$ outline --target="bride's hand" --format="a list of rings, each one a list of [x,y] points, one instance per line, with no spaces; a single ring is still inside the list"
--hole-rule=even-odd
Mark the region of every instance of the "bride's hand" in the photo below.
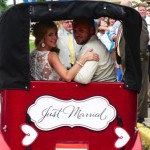
[[[94,49],[89,49],[83,56],[86,60],[87,61],[99,61],[99,55],[92,50]]]

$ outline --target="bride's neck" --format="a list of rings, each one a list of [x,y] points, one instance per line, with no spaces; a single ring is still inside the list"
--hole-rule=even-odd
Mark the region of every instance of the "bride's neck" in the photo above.
[[[39,45],[38,50],[43,51],[51,51],[52,48],[46,47],[47,46],[43,47],[40,46]]]

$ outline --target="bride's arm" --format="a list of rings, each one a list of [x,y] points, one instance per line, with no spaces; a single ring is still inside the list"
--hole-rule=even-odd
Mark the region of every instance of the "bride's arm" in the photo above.
[[[62,78],[66,81],[68,82],[72,81],[72,80],[75,76],[85,63],[86,61],[95,60],[93,61],[98,61],[99,59],[98,53],[97,55],[95,52],[94,52],[90,50],[84,54],[80,59],[81,60],[77,61],[75,65],[69,70],[67,70],[61,62],[58,56],[55,52],[51,52],[49,55],[49,62],[50,64],[55,70],[59,75]]]

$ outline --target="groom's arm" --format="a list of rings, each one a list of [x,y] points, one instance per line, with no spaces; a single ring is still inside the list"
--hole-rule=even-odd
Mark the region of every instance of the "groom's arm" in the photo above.
[[[95,73],[98,66],[98,63],[100,62],[92,61],[87,61],[77,74],[74,79],[74,81],[78,82],[79,83],[86,84],[90,83],[94,75],[94,73]]]

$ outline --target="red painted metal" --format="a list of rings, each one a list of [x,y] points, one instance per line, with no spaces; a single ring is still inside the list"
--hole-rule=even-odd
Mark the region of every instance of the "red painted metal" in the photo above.
[[[132,149],[133,150],[142,150],[143,148],[142,149],[142,144],[141,140],[142,142],[140,135],[139,131],[138,130],[136,140]]]
[[[12,150],[25,150],[26,148],[22,146],[21,142],[25,135],[20,128],[21,124],[26,123],[26,112],[30,105],[34,103],[37,98],[44,95],[48,95],[64,100],[71,100],[69,99],[82,100],[94,96],[102,96],[108,99],[109,103],[115,107],[117,111],[117,113],[121,118],[123,122],[123,127],[129,134],[131,138],[126,146],[126,150],[131,150],[134,145],[136,140],[137,134],[135,130],[136,125],[137,103],[137,96],[136,92],[124,89],[123,86],[125,85],[122,83],[100,83],[96,82],[85,85],[78,84],[74,82],[69,83],[65,82],[50,82],[44,81],[40,82],[32,81],[30,91],[18,90],[6,90],[2,91],[2,119],[1,126],[2,133],[6,142]],[[51,131],[41,131],[35,127],[34,123],[30,124],[37,130],[39,135],[35,142],[31,146],[31,150],[55,150],[56,143],[87,143],[89,146],[89,150],[111,150],[116,149],[114,145],[117,139],[114,129],[117,125],[117,120],[115,119],[105,130],[96,132],[82,127],[76,127],[72,128],[68,127],[63,127],[55,129]],[[5,133],[2,129],[7,124],[7,130]]]
[[[3,136],[0,130],[0,149],[3,150],[11,150],[5,141]]]

